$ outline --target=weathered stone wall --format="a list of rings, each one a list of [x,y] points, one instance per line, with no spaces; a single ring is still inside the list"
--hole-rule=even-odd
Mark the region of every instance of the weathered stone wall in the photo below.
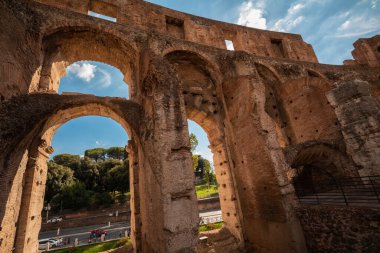
[[[379,142],[378,137],[380,89],[380,68],[361,65],[337,66],[318,64],[312,48],[297,35],[258,30],[192,16],[140,1],[92,1],[52,0],[29,1],[1,0],[0,11],[3,18],[0,44],[1,54],[7,63],[0,70],[0,214],[0,246],[8,253],[13,246],[16,234],[26,228],[22,241],[30,235],[36,236],[38,221],[29,222],[43,205],[31,197],[40,196],[38,192],[29,192],[28,187],[43,180],[31,171],[24,173],[37,147],[36,141],[46,140],[48,144],[59,126],[76,117],[96,115],[112,118],[123,126],[132,140],[129,147],[133,152],[131,172],[133,241],[136,251],[149,252],[196,251],[198,218],[187,124],[187,119],[192,119],[205,130],[210,140],[220,192],[222,213],[226,229],[241,250],[269,252],[306,252],[302,229],[294,212],[294,190],[288,177],[293,165],[301,166],[322,160],[339,175],[355,175],[359,170],[368,174],[377,173]],[[66,65],[80,60],[92,60],[104,62],[120,69],[129,85],[130,100],[78,95],[56,95]],[[116,17],[117,24],[87,15],[88,10]],[[233,40],[236,52],[225,50],[224,39]],[[351,88],[354,79],[362,80],[353,83],[368,84],[368,88]],[[31,209],[19,214],[21,204]]]
[[[378,209],[365,208],[345,207],[313,206],[303,206],[296,209],[304,231],[308,249],[310,253],[325,252],[366,252],[371,253],[380,251],[380,213]]]
[[[249,52],[257,55],[308,61],[313,62],[318,62],[317,58],[312,47],[303,41],[301,35],[267,31],[244,27],[194,16],[165,8],[143,1],[135,0],[126,2],[121,0],[116,1],[106,0],[101,1],[95,0],[88,1],[86,0],[77,1],[67,0],[35,0],[39,2],[64,9],[86,14],[90,11],[94,11],[98,13],[116,18],[116,22],[123,25],[134,26],[146,30],[154,31],[168,35],[176,38],[223,49],[226,49],[225,39],[233,42],[235,49]]]

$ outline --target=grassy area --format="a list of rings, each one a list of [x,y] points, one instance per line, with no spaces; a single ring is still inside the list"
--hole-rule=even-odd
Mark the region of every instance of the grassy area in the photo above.
[[[199,232],[203,232],[212,230],[219,229],[223,226],[223,222],[215,222],[217,223],[212,223],[199,226]]]
[[[49,252],[58,253],[95,253],[104,251],[117,248],[122,246],[125,245],[131,245],[129,240],[126,238],[121,238],[123,239],[93,244],[82,246],[70,248],[62,249],[51,251]]]
[[[218,189],[217,185],[209,185],[211,186],[203,185],[197,185],[196,188],[196,194],[199,199],[204,198],[205,198],[209,197],[213,195],[217,195],[218,193]]]

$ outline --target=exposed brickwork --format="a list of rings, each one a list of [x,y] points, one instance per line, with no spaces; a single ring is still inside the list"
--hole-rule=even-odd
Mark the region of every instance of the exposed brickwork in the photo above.
[[[14,244],[18,250],[25,247],[25,238],[30,238],[32,251],[37,249],[38,219],[28,223],[30,216],[37,216],[42,204],[33,198],[41,195],[41,187],[35,188],[35,183],[44,181],[43,176],[33,175],[33,171],[24,172],[41,139],[49,145],[57,127],[74,118],[90,115],[109,117],[120,123],[133,141],[129,145],[132,163],[131,184],[133,242],[136,252],[196,252],[198,217],[187,123],[187,119],[193,120],[203,127],[210,140],[220,192],[220,201],[226,230],[236,248],[261,252],[306,252],[302,228],[294,212],[294,192],[290,179],[295,167],[315,166],[327,168],[340,176],[378,173],[379,141],[377,140],[380,96],[380,67],[369,62],[377,57],[377,36],[367,42],[374,57],[363,60],[369,63],[337,66],[319,64],[311,46],[305,43],[299,35],[280,33],[242,27],[180,13],[139,0],[127,1],[93,0],[89,1],[57,0],[23,1],[1,0],[0,7],[2,32],[0,38],[0,51],[4,62],[0,63],[0,219],[1,223],[0,242],[5,252],[10,252]],[[129,86],[130,100],[115,98],[102,98],[77,94],[57,95],[60,79],[65,73],[65,67],[79,60],[100,61],[119,68]],[[115,17],[116,23],[89,16],[88,10]],[[236,51],[226,51],[224,39],[233,40]],[[43,164],[43,159],[37,158],[36,164]],[[20,207],[30,207],[19,214]]]

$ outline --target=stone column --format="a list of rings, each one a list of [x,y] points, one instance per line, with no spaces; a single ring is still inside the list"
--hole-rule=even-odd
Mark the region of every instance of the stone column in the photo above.
[[[236,190],[231,169],[231,163],[227,155],[227,151],[224,143],[221,142],[217,144],[210,145],[211,150],[213,154],[213,158],[216,176],[217,181],[219,185],[219,194],[220,202],[224,224],[233,235],[238,239],[242,245],[244,241],[240,219],[241,215],[239,208],[238,200],[236,194]]]
[[[141,229],[140,208],[139,185],[139,166],[138,153],[136,145],[134,140],[129,140],[126,149],[127,153],[128,152],[130,176],[130,205],[131,215],[130,224],[131,228],[130,235],[134,250],[135,253],[141,252]]]
[[[361,169],[358,171],[360,176],[380,175],[380,104],[375,98],[371,96],[368,83],[360,80],[352,80],[348,81],[342,81],[337,84],[338,87],[328,93],[327,97],[331,105],[335,108],[335,112],[340,123],[343,136],[346,144],[347,152]]]
[[[197,241],[199,217],[198,218],[197,199],[195,194],[194,175],[192,167],[192,161],[184,101],[180,93],[179,82],[176,78],[176,74],[167,61],[156,58],[150,62],[149,69],[143,83],[143,100],[146,116],[145,123],[147,128],[142,130],[142,144],[139,150],[139,162],[143,161],[143,169],[140,169],[139,178],[139,189],[142,229],[142,252],[195,252]]]
[[[244,235],[246,239],[246,247],[249,252],[306,252],[306,246],[301,226],[292,208],[294,203],[294,190],[286,176],[286,172],[289,168],[285,161],[282,151],[277,139],[275,124],[265,110],[265,88],[257,74],[246,67],[240,69],[240,66],[248,66],[252,63],[237,63],[238,77],[227,82],[230,87],[229,100],[226,104],[226,137],[231,154],[232,161],[243,219],[242,220]]]
[[[8,159],[8,163],[0,165],[0,237],[0,246],[1,252],[7,253],[13,251],[15,236],[21,202],[23,182],[24,175],[28,159],[28,151],[21,145],[14,150],[16,150]]]
[[[46,141],[42,140],[40,144],[33,153],[30,154],[24,177],[24,182],[22,195],[20,212],[18,222],[15,245],[15,253],[21,253],[26,252],[35,253],[39,252],[38,247],[38,236],[41,226],[42,219],[41,214],[44,202],[45,188],[47,177],[47,160],[50,154],[54,151],[52,147],[47,145]]]

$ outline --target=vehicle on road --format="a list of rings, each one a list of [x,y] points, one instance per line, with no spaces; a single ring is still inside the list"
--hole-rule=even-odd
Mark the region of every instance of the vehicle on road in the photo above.
[[[56,239],[52,238],[48,239],[45,239],[39,240],[39,250],[43,250],[47,248],[47,244],[49,243],[49,246],[50,248],[54,248],[60,246],[62,242],[62,239],[60,238]]]
[[[52,217],[51,219],[47,220],[47,223],[55,223],[60,222],[64,219],[63,218],[58,216],[56,217]]]

